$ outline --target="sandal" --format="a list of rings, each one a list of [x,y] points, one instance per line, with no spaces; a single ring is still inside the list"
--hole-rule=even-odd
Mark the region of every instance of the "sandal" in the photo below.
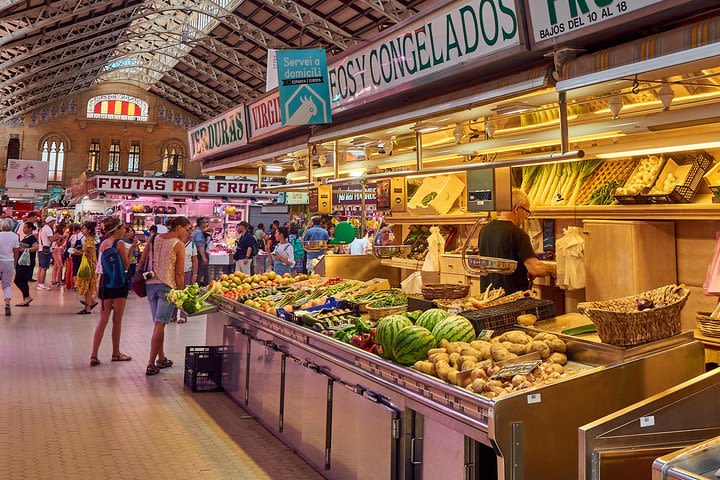
[[[90,366],[93,367],[99,365],[100,363],[99,359],[95,356],[91,356],[93,357],[90,357]]]
[[[112,355],[112,357],[111,361],[115,362],[118,361],[128,361],[132,360],[132,357],[121,353],[117,355]]]
[[[10,316],[11,314],[11,309],[10,305],[6,304],[5,307],[5,316]]]
[[[165,359],[158,359],[155,364],[157,368],[162,369],[170,367],[173,365],[173,361],[172,361],[167,358],[163,358]]]
[[[92,313],[89,311],[87,311],[84,309],[76,313],[79,315],[87,315]]]
[[[160,373],[160,369],[157,366],[153,365],[148,365],[146,369],[146,375],[148,376],[155,375]]]
[[[179,318],[177,321],[178,324],[186,323],[187,321],[187,319],[185,318]]]
[[[96,302],[90,306],[90,308],[91,310],[95,308],[98,304],[100,302]]]

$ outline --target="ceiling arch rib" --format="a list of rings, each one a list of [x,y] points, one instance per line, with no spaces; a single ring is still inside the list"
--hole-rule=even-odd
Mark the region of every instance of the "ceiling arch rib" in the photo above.
[[[412,9],[395,0],[359,0],[356,2],[366,6],[387,19],[394,23],[398,23],[414,13]]]

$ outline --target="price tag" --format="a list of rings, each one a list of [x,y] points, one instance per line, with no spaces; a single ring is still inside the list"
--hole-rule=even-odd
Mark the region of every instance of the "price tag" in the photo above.
[[[491,379],[500,378],[511,378],[517,375],[526,375],[534,370],[537,366],[541,364],[541,360],[532,360],[532,361],[513,363],[502,366],[499,371],[492,375]]]
[[[655,421],[654,416],[647,416],[645,417],[641,417],[640,420],[640,427],[642,428],[651,427],[655,425]]]
[[[530,404],[541,403],[541,396],[540,392],[535,394],[531,394],[527,395],[527,403]]]
[[[487,330],[483,330],[478,334],[476,339],[478,340],[485,341],[489,341],[492,337],[494,330],[489,329]]]

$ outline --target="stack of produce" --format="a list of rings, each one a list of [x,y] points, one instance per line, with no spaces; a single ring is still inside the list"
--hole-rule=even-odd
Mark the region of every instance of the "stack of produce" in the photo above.
[[[197,283],[195,283],[182,290],[171,289],[167,294],[165,298],[179,309],[190,315],[197,314],[195,313],[199,312],[210,305],[203,304],[210,296],[218,291],[220,287],[216,285],[212,286],[204,295],[200,296],[200,289]]]
[[[578,161],[580,162],[560,163],[522,167],[522,183],[520,188],[527,193],[533,206],[553,206],[576,205],[583,182],[595,171],[603,161],[597,160]]]
[[[620,187],[615,190],[615,194],[619,196],[634,196],[639,194],[646,188],[652,187],[664,163],[662,157],[650,156],[640,160],[637,166],[630,177],[625,184],[624,187]]]

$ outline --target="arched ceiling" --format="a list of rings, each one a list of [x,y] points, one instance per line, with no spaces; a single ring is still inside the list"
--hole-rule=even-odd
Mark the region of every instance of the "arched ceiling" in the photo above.
[[[267,49],[324,47],[332,56],[431,5],[435,0],[62,0],[0,0],[0,119],[7,119],[28,112],[66,95],[88,89],[95,83],[115,81],[132,82],[205,119],[264,93],[266,67]]]

